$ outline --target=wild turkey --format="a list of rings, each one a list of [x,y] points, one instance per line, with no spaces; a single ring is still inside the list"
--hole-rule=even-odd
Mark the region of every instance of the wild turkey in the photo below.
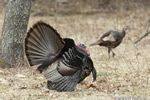
[[[39,21],[31,28],[29,30],[25,38],[24,49],[25,47],[25,53],[30,66],[37,65],[39,65],[38,68],[39,71],[44,74],[44,76],[47,80],[47,85],[49,89],[60,91],[73,91],[78,83],[79,83],[85,79],[92,72],[94,82],[96,79],[96,71],[94,67],[93,63],[90,57],[90,54],[86,47],[83,43],[79,43],[78,45],[75,45],[74,40],[69,38],[63,38],[59,35],[55,29],[54,29],[49,25],[43,22]]]
[[[122,32],[112,31],[114,30],[109,31],[102,35],[102,36],[99,40],[89,46],[97,45],[102,46],[109,48],[108,49],[108,53],[110,58],[110,50],[112,53],[114,58],[115,54],[112,50],[112,48],[117,48],[115,47],[119,46],[126,34],[126,30],[130,27],[126,26],[124,26]]]

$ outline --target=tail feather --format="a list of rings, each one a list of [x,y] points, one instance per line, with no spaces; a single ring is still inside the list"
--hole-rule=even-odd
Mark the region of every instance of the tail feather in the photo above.
[[[35,47],[37,46],[28,45],[28,50],[27,48],[28,52],[25,54],[29,54],[42,55],[42,56],[46,55],[46,52],[42,52],[45,51],[41,48]]]
[[[90,46],[99,45],[100,45],[101,41],[97,41],[91,44],[90,45]]]
[[[98,43],[94,43],[90,44],[90,46],[98,45],[96,44]]]
[[[90,45],[90,46],[99,45],[100,46],[104,46],[109,45],[111,41],[107,40],[109,41],[99,40],[91,44]]]
[[[50,60],[51,62],[51,58],[53,58],[59,55],[64,46],[64,41],[61,37],[57,32],[56,30],[51,27],[51,26],[40,21],[41,22],[37,22],[33,27],[29,29],[25,38],[25,44],[24,49],[25,47],[25,53],[30,65],[32,66],[37,64],[41,64],[45,61]]]
[[[37,36],[40,40],[39,40],[41,44],[41,46],[42,44],[44,49],[48,49],[48,45],[47,42],[49,42],[45,40],[47,40],[47,36],[45,35],[45,31],[41,31],[43,30],[40,26],[42,25],[38,25],[33,31],[33,32],[38,34],[36,34]],[[47,32],[49,32],[48,30]]]
[[[28,33],[28,37],[26,39],[27,42],[25,43],[31,43],[33,45],[37,46],[42,49],[42,48],[45,49],[44,41],[43,43],[40,35],[39,37],[40,33],[38,31],[34,31],[37,30],[33,28],[35,27],[31,28],[29,32]],[[31,33],[32,33],[32,34],[31,35]]]

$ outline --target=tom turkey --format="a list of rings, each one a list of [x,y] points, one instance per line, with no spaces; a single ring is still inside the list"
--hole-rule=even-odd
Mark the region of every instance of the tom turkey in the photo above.
[[[83,43],[79,43],[78,45],[75,45],[74,40],[69,38],[63,38],[59,35],[55,29],[54,29],[49,25],[43,22],[39,21],[31,28],[29,30],[26,35],[24,44],[25,52],[28,61],[30,65],[31,66],[35,65],[39,65],[38,68],[39,71],[44,74],[44,76],[47,80],[47,85],[49,89],[60,91],[71,91],[75,89],[76,85],[85,79],[92,72],[94,82],[96,79],[96,71],[94,67],[93,63],[90,57],[90,54],[86,47]]]
[[[126,34],[126,30],[130,27],[126,26],[124,26],[122,32],[112,31],[114,30],[109,31],[102,35],[100,39],[97,41],[91,44],[90,46],[96,45],[103,46],[108,48],[108,53],[110,58],[110,50],[112,53],[114,58],[115,54],[112,50],[112,49],[117,47],[118,46],[119,46]]]

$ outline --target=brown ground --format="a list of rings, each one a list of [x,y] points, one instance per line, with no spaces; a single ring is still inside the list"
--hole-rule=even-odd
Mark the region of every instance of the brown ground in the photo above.
[[[31,68],[26,66],[22,68],[18,67],[14,68],[6,68],[4,69],[0,68],[0,100],[64,100],[110,100],[120,100],[114,98],[117,96],[127,97],[131,96],[134,98],[141,96],[138,98],[145,98],[143,99],[134,99],[137,100],[150,100],[150,57],[149,53],[150,49],[150,37],[147,37],[137,44],[133,44],[134,41],[143,34],[144,34],[146,30],[147,20],[150,19],[150,12],[149,8],[140,8],[129,10],[121,8],[123,9],[108,12],[107,10],[94,14],[82,14],[67,16],[35,16],[31,15],[29,23],[29,28],[34,23],[39,20],[45,21],[51,25],[64,37],[69,37],[74,39],[76,43],[82,41],[87,45],[97,71],[97,81],[91,85],[92,81],[92,76],[87,77],[85,81],[77,86],[75,91],[71,92],[59,92],[48,90],[46,87],[46,81],[41,74],[36,71],[35,72],[35,68]],[[131,30],[128,30],[127,34],[123,41],[121,45],[113,50],[116,54],[116,58],[108,58],[107,52],[107,48],[97,46],[93,47],[88,46],[102,35],[102,34],[110,29],[112,29],[120,31],[124,25],[129,25]],[[0,33],[2,28],[3,22],[4,14],[0,14]],[[126,100],[133,100],[131,99],[123,99]]]

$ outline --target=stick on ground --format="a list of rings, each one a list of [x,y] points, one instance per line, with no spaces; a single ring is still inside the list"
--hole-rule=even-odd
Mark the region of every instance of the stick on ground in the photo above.
[[[150,34],[150,32],[148,32],[146,33],[139,38],[139,39],[134,42],[135,45],[137,43]]]

